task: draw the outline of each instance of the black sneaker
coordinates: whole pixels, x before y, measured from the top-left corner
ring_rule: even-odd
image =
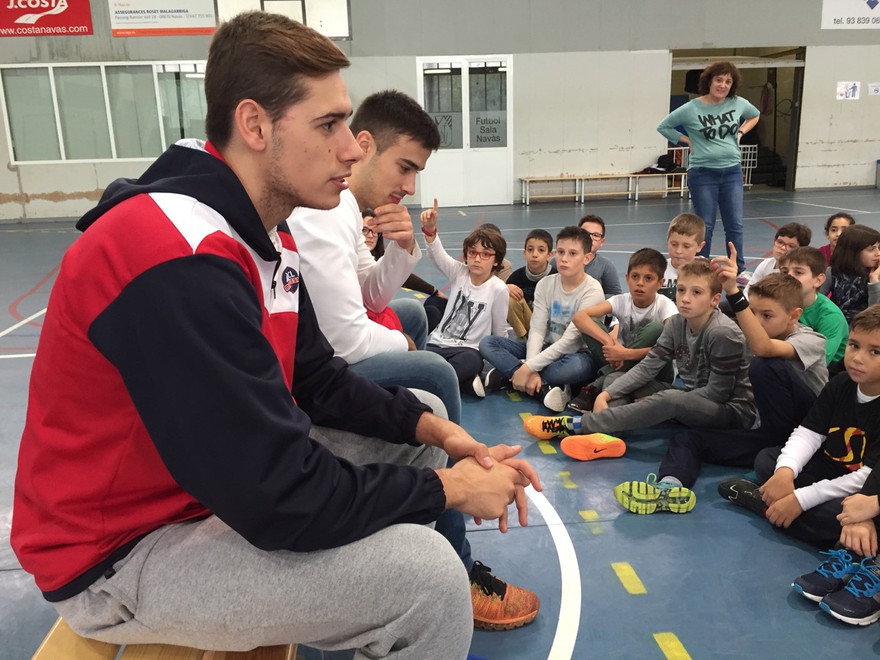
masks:
[[[798,577],[792,584],[793,590],[811,601],[819,602],[830,593],[843,589],[853,574],[857,572],[861,557],[844,548],[821,553],[829,556],[815,571]]]
[[[511,384],[509,379],[497,368],[492,368],[486,375],[484,381],[485,392],[507,389],[509,388]]]
[[[721,482],[718,487],[718,491],[721,496],[735,504],[749,509],[762,516],[765,514],[767,507],[763,500],[757,484],[742,478],[735,478]]]
[[[869,558],[856,565],[856,571],[844,588],[831,593],[824,597],[820,603],[822,609],[837,619],[853,625],[868,625],[880,619],[880,567],[873,562],[873,558]]]
[[[592,412],[596,399],[601,392],[599,389],[591,385],[588,385],[581,388],[577,396],[568,403],[568,407],[580,413],[588,413]]]

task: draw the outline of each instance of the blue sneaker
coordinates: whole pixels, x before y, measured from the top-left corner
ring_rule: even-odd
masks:
[[[858,564],[855,573],[843,589],[831,593],[824,597],[820,603],[820,607],[838,620],[854,625],[868,625],[880,619],[880,566],[874,563],[872,558],[867,558]]]
[[[798,577],[792,584],[792,589],[811,601],[819,602],[830,593],[844,589],[851,576],[858,571],[860,557],[844,548],[821,553],[829,556],[815,571]]]

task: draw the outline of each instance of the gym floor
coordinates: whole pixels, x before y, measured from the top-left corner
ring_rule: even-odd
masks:
[[[485,400],[464,397],[463,425],[482,442],[520,444],[543,478],[544,492],[530,497],[530,525],[501,534],[489,523],[468,528],[474,557],[491,567],[498,577],[538,592],[543,606],[534,624],[512,632],[474,633],[471,655],[491,660],[552,658],[861,657],[880,655],[880,627],[853,627],[838,622],[789,589],[794,577],[814,569],[821,560],[817,550],[784,537],[761,519],[718,498],[717,482],[738,471],[707,465],[695,487],[698,505],[689,515],[660,514],[639,516],[626,512],[614,499],[611,489],[622,480],[641,479],[658,468],[672,425],[625,433],[628,450],[623,458],[581,463],[564,456],[555,442],[537,442],[522,431],[522,417],[547,412],[539,402],[515,393],[492,392]],[[41,318],[64,251],[78,237],[72,219],[36,224],[0,225],[0,353],[0,660],[29,658],[57,616],[13,556],[8,542],[17,449],[26,411],[28,377],[41,326]],[[453,253],[466,234],[480,222],[491,222],[503,229],[514,268],[523,265],[522,243],[529,229],[543,227],[552,234],[589,212],[605,218],[607,241],[602,251],[624,276],[629,255],[644,245],[665,251],[665,232],[670,218],[688,208],[687,200],[674,198],[591,202],[584,206],[567,203],[441,209],[439,226],[446,248]],[[749,271],[769,253],[776,228],[787,222],[800,221],[813,229],[813,246],[824,245],[823,222],[833,211],[846,210],[859,222],[880,228],[880,190],[789,193],[757,188],[745,196],[745,254]],[[442,278],[425,258],[415,272],[442,287]],[[299,656],[306,659],[351,657],[301,648]],[[715,253],[724,245],[720,221],[713,243]]]

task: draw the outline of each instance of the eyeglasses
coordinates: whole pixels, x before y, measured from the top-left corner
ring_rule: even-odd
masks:
[[[376,233],[373,228],[370,227],[366,225],[362,227],[362,234],[365,236],[376,234]]]
[[[798,243],[797,245],[796,241],[794,245],[786,242],[783,238],[779,237],[781,238],[776,238],[774,242],[777,247],[781,249],[790,250],[798,247]]]
[[[604,238],[604,234],[603,234],[596,232],[587,232],[591,237],[591,238],[599,240]]]
[[[479,251],[475,249],[471,248],[466,251],[466,256],[469,258],[478,258],[484,261],[492,259],[496,253],[493,251]]]

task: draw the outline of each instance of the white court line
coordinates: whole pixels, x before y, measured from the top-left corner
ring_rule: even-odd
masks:
[[[33,320],[45,314],[47,310],[45,307],[44,309],[34,314],[29,317],[24,319],[16,324],[0,332],[0,338],[27,324]]]
[[[579,628],[581,604],[581,580],[578,562],[573,544],[564,524],[556,511],[544,495],[534,490],[532,486],[528,486],[525,490],[532,503],[541,514],[555,544],[560,565],[561,581],[560,612],[554,640],[548,656],[548,660],[571,660]]]
[[[848,209],[835,206],[816,204],[791,200],[790,203],[811,206],[820,208],[829,209],[833,211],[843,211],[851,213],[864,214],[870,214],[871,212],[863,210]]]
[[[0,355],[0,359],[26,358],[31,358],[35,357],[36,353],[27,353],[23,354],[18,354]]]

